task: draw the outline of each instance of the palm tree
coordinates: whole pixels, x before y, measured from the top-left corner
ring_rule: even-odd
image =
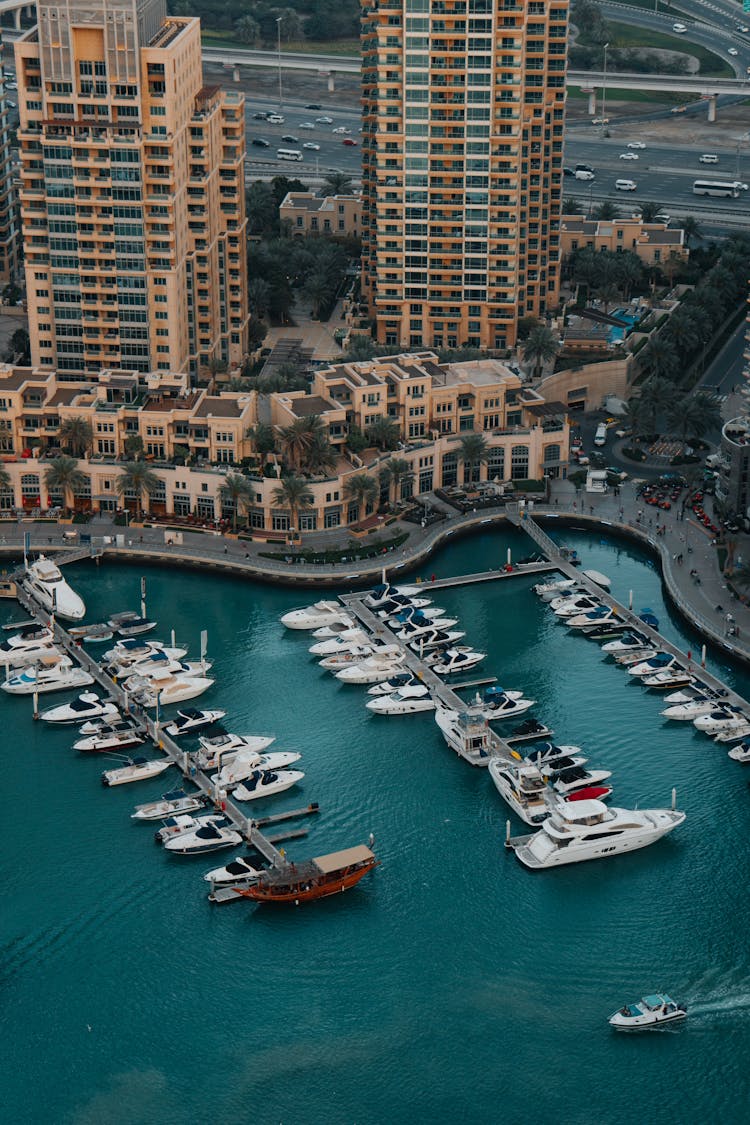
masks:
[[[351,194],[353,187],[352,177],[350,175],[340,171],[334,171],[327,174],[324,179],[319,194],[322,197],[336,195]]]
[[[331,473],[336,467],[338,463],[338,453],[323,433],[315,433],[305,454],[303,464],[304,471],[309,475],[317,476]]]
[[[383,451],[392,450],[398,447],[400,440],[400,431],[397,423],[385,416],[381,416],[367,429],[366,434],[370,442]]]
[[[78,459],[62,455],[56,458],[45,470],[45,484],[48,492],[62,492],[66,509],[74,507],[73,493],[80,491],[87,482],[88,478],[78,467]]]
[[[135,461],[123,467],[116,484],[116,489],[119,495],[124,496],[135,493],[138,505],[138,513],[146,512],[142,503],[144,494],[151,495],[160,484],[160,480],[145,461]]]
[[[91,449],[93,438],[93,430],[90,422],[82,416],[72,416],[64,419],[61,424],[59,434],[61,442],[76,459],[82,457]]]
[[[619,211],[615,204],[610,201],[605,201],[594,210],[594,218],[606,221],[616,219],[619,215]]]
[[[673,404],[670,413],[670,422],[679,435],[683,450],[689,438],[700,439],[711,430],[719,428],[722,420],[720,408],[715,399],[705,393],[700,391]]]
[[[629,251],[618,256],[616,264],[617,283],[621,287],[624,299],[629,300],[634,286],[642,282],[644,273],[643,264],[637,256]]]
[[[9,490],[12,486],[11,477],[7,470],[0,463],[0,491],[5,490]]]
[[[543,325],[538,325],[531,330],[524,346],[524,360],[534,362],[534,378],[539,378],[544,364],[554,360],[559,350],[559,343],[553,332],[547,327]]]
[[[563,200],[562,213],[567,216],[580,215],[583,213],[583,208],[581,203],[573,197],[567,197]]]
[[[489,455],[489,447],[484,434],[472,432],[464,435],[460,441],[459,456],[464,465],[464,483],[472,482],[478,479],[478,470],[480,465],[487,462]],[[529,338],[534,334],[535,328]]]
[[[642,204],[639,204],[640,216],[642,223],[650,224],[655,221],[656,217],[660,210],[660,205],[654,202],[647,201]]]
[[[237,518],[241,507],[245,507],[252,496],[252,491],[248,480],[239,473],[229,473],[220,487],[220,497],[223,502],[232,506],[233,514],[233,531],[237,530]]]
[[[298,530],[296,526],[299,513],[304,510],[309,510],[314,504],[314,495],[305,479],[295,476],[289,476],[282,479],[281,483],[272,490],[272,502],[275,507],[287,507],[290,511],[292,525],[291,530],[296,536]]]
[[[641,402],[645,417],[650,421],[649,433],[657,433],[657,420],[662,412],[669,412],[675,400],[676,394],[676,388],[668,379],[658,376],[653,376],[644,382],[641,391]]]
[[[280,435],[280,444],[283,457],[295,471],[299,471],[303,465],[307,454],[316,440],[327,440],[327,429],[318,415],[310,415],[304,417],[300,417],[288,426],[282,429]]]
[[[414,471],[410,462],[404,458],[390,457],[383,465],[379,471],[381,485],[389,488],[389,500],[395,503],[401,498],[401,491],[403,483],[413,477]]]
[[[256,426],[248,428],[246,432],[246,437],[250,438],[254,445],[256,453],[262,458],[275,451],[276,445],[276,432],[273,426],[268,424],[259,422]]]
[[[652,335],[641,353],[642,364],[649,369],[650,377],[671,377],[675,372],[678,365],[676,350],[672,342],[664,335],[660,333]]]
[[[366,510],[369,506],[376,507],[379,494],[377,480],[367,473],[363,472],[353,475],[344,482],[344,495],[352,504],[356,504],[358,513],[357,520],[363,508]]]
[[[264,279],[260,277],[254,277],[249,281],[247,289],[248,299],[248,306],[250,310],[258,319],[262,319],[267,312],[271,294],[271,288],[268,282]]]
[[[627,400],[626,406],[625,421],[632,431],[633,437],[637,439],[643,433],[645,425],[648,419],[648,404],[643,402],[642,398],[634,396]]]
[[[682,222],[682,228],[684,232],[685,240],[688,247],[690,246],[691,240],[700,238],[702,232],[698,221],[693,215],[688,215]]]
[[[320,269],[317,269],[308,276],[304,286],[304,296],[310,301],[312,318],[318,319],[322,308],[333,296],[335,284],[327,273]]]

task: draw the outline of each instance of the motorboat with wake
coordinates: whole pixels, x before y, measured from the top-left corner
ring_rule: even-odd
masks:
[[[70,724],[81,723],[94,718],[110,719],[119,716],[117,704],[109,699],[103,699],[95,692],[83,692],[70,702],[48,709],[41,713],[40,717],[43,721],[55,724]]]
[[[27,588],[32,595],[47,611],[66,620],[80,620],[85,616],[86,610],[85,603],[66,581],[56,563],[41,553],[35,563],[27,564],[24,581]]]
[[[94,683],[94,678],[82,668],[73,665],[69,657],[64,656],[57,658],[45,658],[35,665],[5,680],[0,686],[8,694],[22,695],[67,690],[87,686]]]
[[[489,764],[492,742],[492,734],[483,713],[471,708],[461,712],[445,708],[437,704],[435,711],[435,719],[447,745],[466,761],[475,766],[485,767]]]
[[[467,646],[452,646],[440,655],[440,659],[430,663],[430,667],[438,676],[449,676],[465,672],[474,667],[486,658],[486,653],[475,651]]]
[[[609,1025],[617,1031],[636,1031],[649,1030],[683,1020],[687,1017],[687,1006],[673,1001],[667,994],[650,994],[636,1003],[626,1004],[608,1019]]]
[[[166,734],[173,738],[178,738],[216,724],[226,717],[226,712],[222,710],[204,710],[193,708],[186,708],[178,711],[176,716],[164,729]]]
[[[163,794],[161,799],[136,806],[134,811],[131,815],[131,819],[146,822],[165,819],[171,816],[189,813],[205,807],[207,800],[202,793],[188,794],[183,788],[177,788]]]
[[[192,831],[186,832],[167,840],[164,845],[165,850],[180,855],[191,855],[207,853],[236,846],[242,843],[242,835],[231,826],[231,822],[226,819],[223,825],[213,823],[204,825]]]
[[[507,841],[521,863],[530,869],[542,869],[613,856],[645,847],[655,843],[684,822],[686,814],[675,809],[660,808],[636,810],[610,808],[600,800],[583,800],[575,802],[560,801],[544,822],[540,830],[531,836]]]
[[[321,600],[312,605],[287,612],[281,618],[281,623],[287,628],[294,630],[311,630],[350,619],[350,615],[346,613],[345,607],[339,601],[329,600]]]
[[[344,683],[363,684],[369,684],[381,682],[392,677],[403,664],[406,655],[396,646],[384,646],[360,662],[340,669],[335,674],[337,679]]]
[[[402,687],[389,696],[380,696],[367,702],[366,706],[372,713],[382,715],[402,715],[434,710],[435,702],[428,687],[423,684]]]
[[[159,775],[174,764],[170,758],[150,759],[142,757],[129,758],[123,766],[102,772],[101,779],[103,786],[112,787],[148,779]]]
[[[302,771],[285,769],[287,770],[256,770],[234,790],[233,797],[240,801],[250,801],[271,796],[285,791],[302,781],[305,775]]]

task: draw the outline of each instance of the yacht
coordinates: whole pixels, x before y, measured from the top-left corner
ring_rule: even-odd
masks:
[[[627,628],[627,622],[623,619],[615,614],[610,618],[605,618],[604,623],[600,623],[590,628],[586,628],[583,632],[586,638],[600,644],[605,641],[609,641],[620,637]]]
[[[189,676],[181,673],[173,675],[168,674],[149,679],[134,675],[128,678],[123,686],[126,691],[131,692],[140,704],[145,707],[162,707],[186,701],[199,696],[212,687],[215,681],[211,678],[194,675]]]
[[[38,694],[87,686],[94,683],[93,677],[83,669],[72,665],[69,658],[63,657],[58,659],[46,658],[34,666],[14,675],[0,685],[6,693],[18,695]]]
[[[335,673],[337,679],[345,683],[362,684],[376,684],[390,679],[403,664],[406,655],[396,646],[384,646],[359,663],[342,668]]]
[[[713,741],[718,744],[725,745],[744,741],[750,733],[750,720],[746,722],[730,729],[721,731],[713,735]]]
[[[164,729],[165,733],[171,737],[178,738],[213,725],[221,721],[226,716],[226,712],[222,710],[202,710],[194,708],[186,708],[178,711],[176,717]]]
[[[739,744],[728,751],[728,756],[733,760],[744,764],[750,762],[750,740],[746,736]]]
[[[203,661],[199,662],[174,660],[159,653],[155,653],[148,657],[123,666],[111,665],[109,670],[112,675],[118,678],[122,676],[138,676],[149,681],[162,678],[167,675],[195,677],[204,675],[212,666],[211,661]]]
[[[319,666],[325,670],[335,672],[351,665],[358,665],[375,653],[377,646],[371,645],[350,646],[351,647],[325,657],[318,661]]]
[[[645,997],[636,1003],[625,1005],[608,1019],[609,1025],[617,1031],[633,1031],[646,1030],[683,1020],[687,1017],[687,1005],[674,1002],[667,994],[653,994]]]
[[[702,685],[694,685],[680,690],[664,697],[664,702],[668,704],[679,704],[695,700],[712,700],[715,706],[721,706],[722,699],[728,695],[727,689],[722,689],[715,691]]]
[[[603,770],[590,770],[578,765],[550,772],[550,784],[554,791],[564,797],[568,796],[578,790],[600,785],[612,776],[611,771]]]
[[[117,628],[117,632],[120,637],[131,638],[151,631],[157,627],[157,622],[148,618],[135,615],[126,621]]]
[[[175,854],[186,855],[201,854],[236,846],[243,842],[241,834],[230,826],[230,822],[226,820],[225,825],[207,824],[200,827],[167,840],[164,845],[165,849]]]
[[[420,683],[419,679],[415,673],[409,671],[406,671],[395,674],[383,682],[377,683],[368,689],[368,694],[373,696],[390,695],[395,691],[409,685],[415,685]]]
[[[103,654],[102,664],[113,663],[124,663],[128,661],[134,662],[157,652],[162,653],[165,658],[180,660],[187,655],[187,649],[179,647],[170,647],[159,641],[153,640],[142,641],[135,638],[119,641],[114,647]]]
[[[493,756],[489,763],[489,773],[496,788],[520,819],[530,825],[538,825],[550,814],[546,799],[549,790],[539,769],[533,765],[518,764],[512,765],[505,762],[498,756]]]
[[[367,702],[366,706],[373,714],[388,715],[402,715],[433,710],[435,709],[435,702],[428,687],[424,685],[414,685],[401,688],[389,696],[380,696]]]
[[[658,672],[667,670],[679,667],[679,663],[676,657],[667,652],[657,652],[655,655],[632,665],[628,669],[629,675],[634,676],[641,677],[653,675]]]
[[[413,619],[418,616],[423,618],[432,620],[444,617],[446,610],[442,607],[431,605],[427,598],[420,599],[402,599],[407,604],[402,604],[395,599],[389,602],[375,614],[385,621],[391,621],[400,620],[404,621]]]
[[[438,660],[428,663],[432,670],[439,676],[448,676],[468,671],[486,658],[486,654],[472,650],[467,646],[454,646],[441,653]]]
[[[295,630],[313,630],[325,625],[330,625],[345,619],[348,620],[350,615],[346,614],[345,608],[339,601],[329,600],[321,600],[309,606],[287,612],[281,618],[281,622],[285,627]]]
[[[629,668],[645,661],[657,654],[655,648],[645,648],[638,650],[617,654],[614,657],[616,663],[621,667],[625,668]]]
[[[285,791],[302,781],[305,775],[302,771],[285,769],[277,771],[256,770],[234,790],[233,797],[240,801],[249,801],[271,796]]]
[[[545,772],[581,766],[587,762],[587,758],[581,754],[581,748],[573,745],[557,745],[549,742],[542,746],[529,752],[524,759],[528,764],[532,764],[545,770]]]
[[[421,617],[416,617],[410,620],[395,622],[394,628],[399,629],[396,633],[397,639],[403,642],[418,642],[422,638],[432,635],[438,630],[447,630],[458,624],[457,619],[441,619],[434,621]],[[460,632],[459,637],[466,635]]]
[[[422,588],[419,586],[394,586],[388,583],[381,583],[374,588],[363,600],[363,604],[371,609],[376,610],[382,607],[388,600],[393,598],[398,595],[403,595],[409,597],[418,596]]]
[[[131,719],[122,719],[118,716],[109,720],[105,717],[98,719],[92,719],[82,724],[79,733],[82,736],[102,735],[117,734],[137,730]]]
[[[208,813],[197,817],[184,813],[168,816],[164,821],[161,828],[157,829],[154,834],[154,838],[157,843],[164,843],[168,840],[190,833],[207,826],[220,827],[231,826],[231,823],[226,816],[220,813]]]
[[[692,721],[699,716],[708,714],[716,708],[717,704],[716,697],[710,698],[699,698],[691,699],[681,703],[675,703],[661,711],[661,715],[667,719],[681,721]]]
[[[353,616],[343,615],[340,619],[330,624],[321,626],[312,632],[312,636],[317,639],[328,639],[340,635],[348,630],[357,626],[357,621]]]
[[[587,579],[608,592],[611,587],[611,580],[601,572],[593,569],[586,569],[581,571],[582,577]]]
[[[556,599],[550,603],[550,607],[557,616],[562,618],[571,617],[600,608],[602,604],[599,599],[587,594],[573,596]]]
[[[489,763],[492,744],[492,735],[483,713],[477,713],[476,709],[459,712],[436,705],[435,720],[448,746],[472,765],[486,767]]]
[[[402,611],[387,619],[390,628],[396,631],[406,627],[425,628],[450,628],[458,624],[458,619],[446,617],[444,610],[430,612],[429,610],[415,609]]]
[[[616,654],[635,651],[650,647],[648,636],[636,630],[629,629],[618,637],[602,645],[602,651],[612,655]]]
[[[372,638],[369,633],[359,626],[342,633],[336,637],[318,641],[307,649],[310,654],[316,656],[327,656],[343,651],[349,651],[370,643]]]
[[[136,820],[145,822],[163,819],[169,816],[192,812],[205,807],[206,799],[201,793],[187,794],[184,789],[179,788],[163,794],[161,799],[136,806],[131,818]]]
[[[483,696],[477,695],[475,699],[476,706],[482,706],[485,717],[493,721],[517,717],[530,709],[535,704],[534,700],[524,699],[522,691],[508,691],[497,686],[492,686],[485,689]]]
[[[698,730],[709,734],[713,734],[739,728],[748,722],[748,717],[738,708],[726,706],[717,708],[706,714],[698,716],[693,720],[693,724]]]
[[[45,658],[52,657],[58,657],[63,654],[51,641],[39,641],[20,648],[6,649],[0,644],[0,665],[5,666],[6,670],[27,667],[36,663]]]
[[[107,751],[120,750],[140,745],[145,741],[134,725],[130,725],[126,728],[114,731],[101,731],[77,740],[73,745],[73,749],[82,752],[102,753]]]
[[[84,722],[93,718],[112,718],[119,715],[118,706],[111,700],[103,699],[95,692],[83,692],[70,702],[49,709],[41,713],[40,718],[44,721],[57,724],[64,724]]]
[[[267,749],[275,740],[275,736],[243,736],[222,730],[213,736],[199,736],[199,741],[201,748],[196,757],[196,763],[202,770],[217,769],[229,755],[235,755],[240,752],[251,753],[260,753]]]
[[[214,785],[222,789],[230,789],[250,777],[256,772],[263,772],[279,770],[285,770],[290,766],[296,764],[301,758],[301,753],[294,751],[276,751],[262,754],[250,752],[239,752],[229,756],[229,760],[225,760],[221,763],[221,767],[213,779]]]
[[[615,624],[618,628],[622,622],[617,612],[606,605],[582,613],[564,617],[564,622],[568,627],[587,632],[600,629],[606,625]]]
[[[419,610],[424,611],[431,606],[431,598],[412,596],[401,594],[395,594],[374,611],[377,616],[384,619],[405,610]],[[442,614],[443,610],[437,610],[434,606],[431,612]]]
[[[58,566],[42,554],[34,563],[26,565],[25,583],[36,600],[47,610],[57,616],[67,620],[80,620],[85,616],[86,610],[85,604],[65,580]]]
[[[253,866],[259,861],[253,856],[239,856],[225,866],[216,868],[206,873],[203,877],[205,881],[219,886],[236,884],[245,885],[258,879],[262,872],[262,868]]]
[[[148,779],[159,775],[174,764],[169,758],[164,758],[148,760],[142,757],[130,758],[123,766],[103,772],[101,779],[104,786],[112,787]]]
[[[548,603],[559,597],[580,592],[580,585],[577,579],[563,579],[544,583],[538,583],[532,587],[534,593],[541,598],[543,602]]]
[[[18,649],[22,649],[43,642],[54,643],[54,631],[49,627],[32,622],[22,626],[9,626],[5,628],[16,628],[20,630],[14,633],[0,645],[0,652],[8,652]]]
[[[86,643],[104,643],[110,641],[114,635],[114,629],[105,623],[71,627],[68,631],[70,636],[75,640],[80,640]]]
[[[641,678],[641,683],[648,688],[655,690],[668,690],[672,688],[688,686],[695,682],[695,677],[685,669],[675,665],[673,669],[663,670]]]
[[[673,809],[655,809],[633,810],[610,808],[600,800],[585,800],[574,802],[559,802],[536,834],[509,843],[521,863],[532,869],[542,869],[613,856],[622,853],[639,849],[654,843],[684,822],[686,813]]]
[[[542,722],[531,717],[529,717],[512,729],[511,733],[505,736],[508,742],[520,740],[527,741],[536,741],[539,739],[551,738],[553,731]],[[532,735],[537,737],[532,739]]]
[[[437,647],[450,647],[465,636],[465,632],[455,630],[447,631],[435,629],[431,629],[408,643],[411,650],[419,655]]]

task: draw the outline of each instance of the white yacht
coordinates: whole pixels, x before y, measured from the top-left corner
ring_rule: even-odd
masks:
[[[29,590],[40,604],[47,610],[57,616],[67,620],[80,620],[85,616],[86,610],[85,604],[65,580],[58,566],[42,554],[35,562],[26,566],[25,582]]]
[[[151,631],[157,627],[157,621],[135,614],[124,622],[117,628],[117,632],[120,637],[129,638],[135,637]]]
[[[182,737],[218,723],[226,716],[226,712],[222,710],[204,710],[193,708],[185,708],[178,711],[176,716],[164,729],[165,733],[174,738]]]
[[[547,774],[564,769],[578,767],[585,765],[588,759],[581,752],[581,748],[573,745],[556,745],[549,742],[542,746],[529,752],[523,762],[536,766]]]
[[[389,695],[398,690],[409,685],[416,685],[420,683],[419,679],[416,674],[408,670],[395,674],[386,680],[375,684],[368,689],[368,694],[374,696]]]
[[[376,652],[376,645],[363,645],[356,646],[352,645],[349,649],[345,649],[325,657],[318,661],[319,666],[325,670],[335,672],[346,667],[360,664]]]
[[[445,611],[434,606],[433,610],[427,609],[414,609],[402,610],[386,618],[386,622],[394,632],[398,631],[408,626],[409,628],[416,627],[450,628],[458,623],[458,619],[447,617]]]
[[[0,666],[4,666],[6,670],[28,667],[46,658],[52,658],[62,656],[62,651],[49,641],[44,642],[39,641],[21,648],[4,649],[0,645]]]
[[[49,709],[41,713],[40,718],[44,721],[57,724],[64,724],[84,722],[94,718],[112,718],[119,715],[118,706],[111,700],[103,699],[95,692],[83,692],[70,702]]]
[[[123,766],[103,772],[101,780],[104,786],[112,787],[148,779],[159,775],[174,764],[169,758],[165,758],[148,760],[142,757],[130,758]]]
[[[20,629],[5,640],[0,646],[0,652],[7,652],[32,646],[41,642],[54,643],[54,631],[48,626],[40,625],[36,621],[22,626],[11,626]]]
[[[312,631],[312,636],[317,639],[329,639],[342,634],[348,630],[357,626],[357,621],[354,617],[345,614],[338,620],[330,624],[321,626]]]
[[[465,672],[469,670],[486,658],[486,654],[472,650],[469,646],[451,646],[444,650],[439,650],[429,653],[425,661],[437,675],[447,676]]]
[[[119,678],[123,676],[138,676],[148,680],[160,679],[167,675],[177,676],[184,675],[190,677],[202,676],[212,667],[212,663],[208,661],[194,662],[196,661],[175,660],[164,656],[160,653],[155,653],[147,657],[123,666],[111,665],[109,669],[110,673]]]
[[[81,640],[85,643],[104,643],[110,641],[114,635],[114,629],[106,623],[72,627],[68,629],[69,635],[75,640]]]
[[[261,772],[285,770],[290,766],[296,764],[301,758],[301,753],[294,751],[274,751],[269,753],[239,752],[229,756],[229,760],[224,760],[218,772],[213,779],[214,785],[222,789],[230,789],[244,781],[256,772]]]
[[[641,683],[648,688],[655,690],[668,690],[672,688],[688,686],[695,682],[695,677],[685,669],[677,665],[671,669],[659,671],[653,674],[641,678]]]
[[[482,707],[485,717],[492,721],[516,717],[524,713],[534,706],[535,700],[524,699],[522,691],[508,691],[496,686],[485,688],[484,696],[477,695],[475,701],[477,705]]]
[[[659,1026],[684,1020],[687,1016],[687,1005],[674,1002],[667,994],[653,994],[645,997],[636,1003],[626,1004],[609,1018],[608,1024],[617,1031],[636,1031],[652,1029]]]
[[[750,762],[750,739],[744,738],[739,744],[728,751],[728,756],[733,760],[744,764]]]
[[[411,650],[420,655],[435,648],[451,647],[465,636],[465,631],[453,630],[448,631],[435,629],[431,629],[408,643]]]
[[[609,808],[600,800],[585,800],[576,802],[559,802],[536,834],[509,842],[519,860],[528,868],[541,869],[608,857],[642,848],[654,843],[685,821],[685,813],[674,809],[655,809],[633,810]]]
[[[417,596],[423,588],[419,586],[395,586],[388,583],[381,583],[375,587],[363,600],[364,605],[375,610],[382,607],[387,601],[397,595],[403,595],[408,597]]]
[[[335,637],[318,641],[307,649],[310,654],[316,656],[326,656],[345,651],[349,651],[370,643],[372,638],[367,631],[360,627],[355,627],[344,632]]]
[[[713,734],[738,728],[744,726],[748,721],[748,717],[738,708],[728,707],[718,707],[706,714],[698,716],[693,720],[693,724],[698,730],[709,734]]]
[[[581,631],[585,633],[600,629],[606,625],[621,625],[622,621],[617,611],[606,606],[602,606],[582,613],[562,618],[567,626]]]
[[[187,656],[187,649],[179,647],[171,647],[159,641],[153,640],[142,641],[134,638],[132,639],[119,641],[114,647],[103,654],[101,664],[135,662],[157,652],[162,654],[166,658],[179,660]]]
[[[560,580],[543,583],[538,583],[532,587],[534,593],[542,599],[545,603],[549,603],[555,599],[562,596],[568,595],[574,592],[580,592],[580,587],[579,582],[575,579],[560,579]]]
[[[485,767],[489,764],[492,742],[492,735],[487,722],[483,715],[471,709],[461,712],[450,710],[439,705],[435,709],[435,720],[448,746],[472,765]]]
[[[204,827],[225,827],[231,824],[223,813],[207,813],[196,817],[186,813],[175,814],[165,818],[161,828],[157,829],[154,834],[155,842],[164,843],[168,840],[193,832]]]
[[[582,577],[587,579],[608,592],[611,587],[611,580],[601,572],[593,569],[586,569],[581,571]]]
[[[128,731],[134,729],[134,723],[129,719],[121,719],[118,714],[110,719],[105,717],[88,720],[82,724],[79,730],[80,736],[99,735]]]
[[[714,742],[720,745],[725,745],[742,742],[750,735],[750,721],[747,721],[737,726],[726,730],[720,731],[712,736]]]
[[[434,615],[442,615],[443,610],[433,606],[430,612],[426,612],[431,605],[431,600],[427,598],[395,594],[379,606],[374,612],[380,619],[385,619],[404,611],[423,611],[425,616]]]
[[[418,642],[421,638],[438,630],[447,630],[458,624],[458,620],[454,618],[439,619],[435,621],[418,616],[411,619],[395,623],[394,629],[399,629],[396,633],[397,638],[402,641]],[[461,632],[460,636],[465,635]]]
[[[203,808],[206,803],[206,799],[201,793],[189,794],[179,788],[165,793],[161,799],[136,806],[131,818],[136,820],[145,822],[164,819],[170,816],[193,812]]]
[[[330,625],[349,618],[344,606],[338,601],[332,600],[321,600],[312,605],[287,612],[281,618],[281,622],[285,627],[295,630],[313,630],[325,625]]]
[[[196,763],[202,769],[206,770],[219,768],[225,761],[229,760],[229,755],[235,755],[239,753],[260,753],[267,749],[275,740],[275,736],[245,736],[232,733],[223,730],[213,736],[198,736],[201,750],[196,757]]]
[[[94,682],[93,677],[83,669],[73,665],[69,658],[64,657],[58,659],[46,658],[34,666],[14,675],[1,684],[2,690],[10,694],[20,695],[39,694],[87,686]]]
[[[257,881],[262,873],[263,869],[252,865],[258,862],[254,857],[245,857],[239,856],[224,866],[215,868],[203,875],[204,880],[212,884],[219,886],[236,884],[245,886]]]
[[[398,646],[384,646],[359,663],[342,668],[335,673],[337,679],[345,683],[360,684],[377,684],[392,677],[404,663],[405,655]]]
[[[73,749],[82,752],[101,753],[126,749],[139,745],[145,741],[143,737],[133,725],[129,725],[126,729],[107,731],[101,731],[84,737],[76,741],[73,745]]]
[[[234,790],[233,797],[240,801],[250,801],[271,796],[285,791],[302,781],[305,775],[302,771],[285,769],[277,771],[255,771]]]
[[[625,652],[614,654],[615,661],[620,667],[629,668],[645,661],[656,655],[657,650],[652,647],[635,649]]]
[[[713,698],[697,698],[674,704],[661,711],[661,715],[667,719],[681,721],[692,721],[699,716],[708,714],[717,707],[717,699]]]
[[[366,708],[375,714],[384,715],[402,715],[433,710],[435,709],[435,702],[428,687],[424,685],[404,686],[391,695],[376,697],[366,703]]]
[[[498,756],[493,756],[489,763],[489,773],[497,790],[518,816],[528,825],[538,825],[550,814],[546,798],[550,792],[540,771],[536,766],[520,764],[512,765],[505,762]]]
[[[232,827],[227,820],[223,827],[216,824],[206,824],[194,830],[179,835],[167,840],[164,845],[165,849],[176,854],[187,855],[207,853],[239,845],[242,841],[242,835]]]
[[[594,787],[603,787],[603,783],[609,779],[612,775],[611,771],[603,770],[587,769],[580,765],[573,765],[565,768],[555,770],[550,772],[550,785],[554,791],[564,797],[568,797],[577,791]]]
[[[629,675],[640,677],[650,676],[660,671],[664,671],[680,667],[678,660],[672,654],[665,652],[657,652],[654,656],[634,664],[629,667],[628,671]]]
[[[124,689],[131,693],[145,707],[165,706],[186,701],[199,696],[212,687],[215,681],[208,677],[180,673],[174,675],[168,674],[149,679],[134,675],[128,678],[123,685]]]
[[[609,654],[615,654],[641,650],[641,649],[650,647],[649,638],[644,634],[636,630],[629,629],[620,636],[602,645],[602,651]]]
[[[571,617],[601,608],[602,604],[600,600],[588,594],[556,599],[549,604],[556,616],[563,618]]]

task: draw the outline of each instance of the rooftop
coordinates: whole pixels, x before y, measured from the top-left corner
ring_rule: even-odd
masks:
[[[306,395],[284,400],[293,414],[299,417],[305,417],[315,415],[321,415],[331,411],[341,409],[334,403],[317,395]]]
[[[200,403],[194,413],[195,417],[200,418],[216,417],[221,418],[241,418],[250,400],[250,395],[234,398],[211,396],[206,396]]]

